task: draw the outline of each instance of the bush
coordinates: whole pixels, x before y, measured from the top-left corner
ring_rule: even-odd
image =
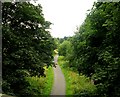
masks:
[[[119,28],[120,22],[120,12],[119,14],[120,6],[120,2],[111,2],[107,3],[97,2],[98,3],[94,3],[94,5],[90,12],[87,16],[83,24],[79,28],[76,32],[72,39],[72,44],[73,52],[70,58],[69,57],[69,61],[72,65],[74,67],[81,73],[93,79],[94,83],[98,89],[96,93],[101,97],[119,97],[120,95],[120,77],[117,76],[120,76],[120,51],[120,36],[119,31],[120,33],[120,26]],[[85,91],[85,94],[83,95],[88,95],[89,93]]]
[[[43,77],[38,78],[40,77],[26,77],[26,79],[29,83],[29,85],[26,90],[27,91],[22,91],[25,92],[21,94],[23,94],[23,96],[29,97],[27,96],[32,97],[36,96],[34,97],[40,97],[38,96],[45,94],[43,92],[45,91],[43,91],[45,87],[45,78]]]
[[[64,56],[60,56],[58,62],[61,67],[63,72],[65,76],[66,84],[66,95],[73,95],[73,97],[75,96],[78,97],[88,97],[86,96],[91,97],[96,97],[94,96],[93,95],[94,95],[97,95],[95,94],[96,92],[96,86],[92,83],[90,79],[84,75],[80,74],[79,76],[78,72],[77,72],[74,70],[73,70],[67,66],[65,65],[69,63],[64,60]],[[92,96],[91,96],[90,96],[91,94]]]

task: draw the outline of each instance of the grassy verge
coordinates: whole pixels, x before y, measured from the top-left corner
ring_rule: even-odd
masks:
[[[24,95],[24,97],[29,97],[27,96],[32,97],[49,97],[52,89],[54,78],[54,76],[53,69],[50,65],[49,68],[44,67],[45,71],[46,77],[36,77],[38,76],[34,77],[26,77],[25,79],[29,84],[29,86],[25,88],[23,92],[27,95]],[[3,97],[14,97],[16,96],[11,96],[4,94],[0,94],[0,97],[2,96]]]
[[[62,56],[59,57],[59,62],[58,62],[62,70],[62,71],[64,74],[66,82],[66,95],[82,95],[80,96],[83,97],[88,97],[86,96],[82,96],[84,93],[88,93],[84,95],[87,95],[89,92],[89,96],[90,95],[94,94],[94,92],[96,89],[96,87],[91,83],[90,79],[83,75],[82,74],[80,75],[76,72],[71,70],[70,68],[65,66],[67,63],[68,65],[67,61],[64,61],[64,57]]]
[[[43,91],[44,91],[44,95],[50,95],[52,88],[54,80],[54,74],[53,69],[54,68],[50,67],[47,69],[46,67],[45,71],[46,69],[46,78],[45,87]]]
[[[52,67],[47,68],[45,67],[44,66],[46,77],[39,77],[41,78],[37,77],[28,77],[26,78],[30,84],[30,86],[28,88],[29,91],[27,92],[31,93],[28,95],[33,95],[34,93],[35,96],[38,95],[38,97],[41,95],[45,95],[43,96],[48,97],[50,95],[53,84],[54,79],[53,81],[54,76]]]

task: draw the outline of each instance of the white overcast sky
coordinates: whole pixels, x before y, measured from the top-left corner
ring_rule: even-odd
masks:
[[[50,31],[52,36],[55,37],[63,38],[65,36],[70,36],[74,35],[74,31],[75,32],[77,27],[78,27],[82,24],[86,17],[87,10],[91,9],[95,0],[38,0],[37,3],[41,4],[41,5],[43,9],[43,13],[46,20],[52,22],[50,23],[54,23],[49,27],[51,27]]]

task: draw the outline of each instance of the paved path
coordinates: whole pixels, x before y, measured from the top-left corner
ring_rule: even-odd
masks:
[[[65,95],[65,86],[66,88],[65,83],[65,79],[60,67],[59,66],[58,64],[55,69],[55,67],[53,67],[54,73],[54,83],[51,93],[51,95],[61,95]],[[64,96],[62,96],[62,97],[63,97]]]

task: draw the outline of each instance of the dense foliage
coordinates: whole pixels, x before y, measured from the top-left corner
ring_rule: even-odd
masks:
[[[66,83],[66,95],[70,95],[68,96],[72,95],[78,95],[74,97],[79,97],[78,96],[79,94],[83,94],[79,96],[82,97],[84,97],[84,94],[86,93],[89,94],[85,96],[88,97],[95,93],[96,89],[96,87],[92,82],[91,84],[91,80],[87,77],[86,76],[81,74],[80,76],[78,73],[78,72],[73,70],[73,68],[70,68],[67,66],[68,62],[64,56],[59,56],[58,64],[59,64],[62,70],[65,77]],[[73,97],[75,96],[71,96]]]
[[[75,67],[79,72],[80,73],[84,74],[92,79],[97,88],[97,92],[94,95],[101,97],[120,97],[120,51],[120,25],[120,2],[114,2],[104,3],[98,2],[97,4],[96,2],[82,25],[78,30],[75,34],[70,41],[72,45],[72,52],[69,52],[71,56],[69,58],[69,62],[70,66]],[[86,93],[83,94],[82,97],[88,97],[90,96],[85,96]]]
[[[2,37],[3,45],[2,49],[3,53],[3,65],[2,67],[3,71],[2,75],[3,79],[3,86],[2,84],[3,89],[3,93],[20,96],[21,95],[28,97],[29,93],[27,92],[29,91],[27,87],[29,84],[25,78],[26,77],[36,76],[40,76],[44,75],[44,71],[43,66],[47,64],[48,67],[51,63],[53,50],[54,48],[54,42],[52,37],[51,36],[49,31],[48,30],[51,23],[45,20],[44,16],[42,12],[42,8],[40,5],[36,6],[33,5],[28,2],[13,2],[15,3],[5,2],[7,3],[2,3],[2,31],[3,35]]]
[[[66,40],[60,44],[58,50],[59,48],[59,55],[62,55],[68,57],[66,56],[70,56],[68,54],[71,52],[72,48],[71,49],[72,45],[71,47],[71,42],[67,40]]]

